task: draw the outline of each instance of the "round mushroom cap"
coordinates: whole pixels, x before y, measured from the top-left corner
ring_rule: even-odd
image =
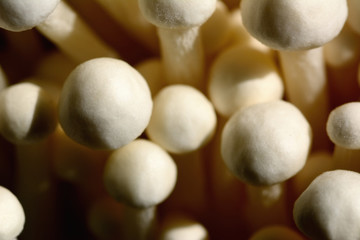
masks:
[[[252,185],[271,185],[285,181],[293,176],[302,169],[306,161],[310,148],[312,136],[310,125],[300,111],[293,104],[280,100],[265,103],[261,103],[247,107],[234,113],[225,125],[222,133],[221,142],[221,151],[222,157],[226,165],[233,174],[241,180]]]
[[[178,214],[165,218],[163,226],[161,229],[160,234],[159,240],[185,240],[183,239],[190,240],[209,240],[209,235],[207,230],[201,223],[194,220],[189,217],[182,215]]]
[[[71,138],[79,143],[91,148],[104,149],[115,149],[125,145],[137,138],[145,129],[150,119],[153,104],[150,91],[145,79],[135,69],[125,62],[121,60],[110,58],[96,58],[83,63],[74,69],[65,82],[59,101],[59,121],[65,133]]]
[[[347,4],[346,0],[303,0],[299,1],[281,0],[263,0],[259,1],[253,0],[243,0],[241,3],[241,12],[244,25],[250,34],[269,47],[279,50],[304,50],[319,47],[333,39],[341,30],[347,18],[348,12]]]
[[[360,235],[360,230],[359,226],[360,218],[360,207],[359,203],[360,195],[360,174],[355,172],[344,170],[334,170],[319,175],[299,197],[294,204],[293,215],[297,227],[306,235],[312,239],[340,239],[345,240],[358,239]]]
[[[188,0],[138,0],[140,9],[145,18],[150,22],[155,25],[159,27],[166,28],[188,28],[192,27],[199,26],[205,22],[212,15],[216,8],[216,0],[204,0],[200,1]]]
[[[209,93],[210,99],[219,113],[224,116],[229,117],[239,109],[258,103],[281,99],[283,95],[284,89],[283,82],[277,71],[275,64],[269,55],[241,44],[224,51],[215,61],[211,69],[209,81]]]
[[[10,31],[15,31],[15,32],[28,30],[36,26],[45,20],[55,9],[60,0],[0,0],[0,27]]]
[[[205,145],[211,138],[214,134],[217,120],[215,110],[211,103],[200,91],[193,87],[179,84],[180,85],[171,85],[164,88],[154,97],[154,107],[150,122],[146,130],[148,137],[153,141],[168,151],[174,153],[182,154],[194,151]]]
[[[351,102],[342,105],[332,110],[328,118],[326,126],[327,133],[332,142],[338,145],[347,149],[360,149],[360,128],[359,124],[360,120],[360,102]]]
[[[25,214],[23,208],[21,204],[15,195],[7,189],[1,186],[0,187],[0,239],[7,240],[15,239],[22,231],[25,223]]]
[[[177,168],[175,163],[169,154],[159,146],[147,140],[138,139],[121,148],[117,149],[109,158],[106,164],[104,172],[104,182],[107,190],[113,198],[130,206],[138,208],[146,208],[154,206],[165,200],[170,194],[174,188],[177,177]]]
[[[0,92],[0,132],[7,140],[15,144],[25,144],[39,141],[47,137],[54,131],[57,124],[55,102],[52,97],[39,86],[28,82],[23,82],[11,86]]]

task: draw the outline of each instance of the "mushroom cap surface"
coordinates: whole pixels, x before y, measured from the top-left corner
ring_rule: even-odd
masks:
[[[55,129],[57,123],[55,102],[51,96],[40,87],[32,83],[24,82],[10,86],[2,91],[0,94],[0,132],[7,140],[15,144],[23,144],[39,141],[50,135]]]
[[[25,222],[25,214],[23,208],[21,204],[15,195],[6,188],[0,186],[0,239],[5,240],[10,240],[14,239],[22,232]]]
[[[10,31],[24,31],[32,28],[44,21],[55,9],[60,0],[0,0],[0,27]]]
[[[169,152],[181,154],[196,150],[203,146],[210,140],[214,133],[217,120],[215,110],[211,103],[200,91],[193,87],[179,84],[180,85],[171,85],[164,88],[154,97],[154,107],[150,122],[146,130],[148,137],[153,141],[161,146]]]
[[[186,28],[198,26],[202,24],[212,15],[215,10],[216,6],[216,0],[201,0],[203,1],[195,0],[197,1],[191,0],[138,0],[140,9],[145,18],[150,22],[155,25],[159,27],[168,28]]]
[[[312,136],[310,125],[300,111],[293,104],[280,100],[265,103],[261,103],[250,106],[233,114],[226,124],[223,130],[221,140],[221,154],[224,161],[229,170],[237,177],[241,180],[249,184],[262,186],[271,185],[285,181],[293,176],[302,169],[306,161],[310,148]]]
[[[109,158],[106,164],[104,174],[104,180],[105,186],[109,193],[113,197],[118,201],[137,208],[145,208],[154,206],[165,200],[170,194],[174,188],[177,177],[177,168],[175,163],[169,154],[158,145],[147,140],[138,139],[121,148],[117,149]]]
[[[67,79],[62,90],[59,102],[59,121],[65,133],[71,138],[79,143],[87,146],[91,148],[104,149],[115,149],[125,145],[138,137],[145,129],[150,119],[152,108],[152,101],[150,91],[145,79],[135,69],[125,62],[121,60],[110,58],[96,58],[83,63],[74,69]]]
[[[360,124],[359,126],[360,118],[360,102],[350,102],[342,105],[332,110],[328,118],[326,126],[327,133],[332,142],[338,145],[347,149],[360,149]]]
[[[285,0],[243,0],[241,3],[241,10],[243,23],[250,34],[266,45],[274,49],[281,50],[304,50],[319,47],[333,39],[341,30],[347,18],[348,12],[347,4],[346,0],[303,0],[299,1]]]
[[[360,235],[360,230],[359,226],[360,218],[360,207],[359,203],[360,193],[360,174],[355,172],[344,170],[335,170],[326,172],[318,176],[300,196],[296,201],[294,205],[293,214],[294,219],[297,226],[303,233],[312,239],[344,239],[342,240],[358,239]]]
[[[284,89],[282,80],[277,71],[275,64],[269,55],[241,44],[230,48],[222,53],[215,61],[211,69],[209,81],[209,96],[214,105],[216,110],[223,116],[230,117],[236,110],[258,103],[281,99],[283,95]]]

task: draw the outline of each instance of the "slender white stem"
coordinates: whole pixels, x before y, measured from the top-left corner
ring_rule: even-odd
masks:
[[[172,29],[158,28],[158,32],[160,40],[162,57],[163,57],[163,61],[165,77],[169,84],[188,84],[198,88],[203,88],[204,68],[204,54],[199,33],[199,27],[194,27],[189,29]]]
[[[326,123],[329,112],[329,103],[328,88],[322,47],[305,51],[281,51],[279,52],[282,70],[284,75],[286,93],[289,100],[291,102],[300,109],[311,125],[313,130],[313,149],[327,149],[330,143],[326,133]]]
[[[37,26],[37,29],[45,36],[49,39],[65,53],[77,62],[81,62],[98,57],[118,57],[117,53],[103,42],[91,29],[78,15],[75,11],[68,6],[64,1],[61,1],[54,11],[44,22]]]
[[[133,239],[142,240],[153,239],[154,237],[155,230],[157,223],[157,219],[156,206],[143,209],[139,209],[133,208],[129,206],[125,206],[124,209],[124,239],[127,240],[135,240]]]

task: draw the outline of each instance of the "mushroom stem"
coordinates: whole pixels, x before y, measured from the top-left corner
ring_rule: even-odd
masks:
[[[99,4],[108,12],[111,17],[137,40],[145,46],[151,50],[155,52],[158,48],[158,39],[156,35],[156,30],[155,26],[146,21],[141,13],[138,5],[138,1],[134,0],[131,1],[127,0],[94,0]]]
[[[188,84],[201,89],[204,88],[204,54],[199,33],[199,27],[193,27],[188,29],[176,29],[158,28],[158,32],[160,40],[161,51],[163,60],[165,78],[169,84]]]
[[[117,53],[103,42],[89,27],[69,5],[63,1],[61,1],[52,13],[48,17],[47,19],[36,27],[39,31],[61,49],[66,54],[79,63],[97,57],[118,57]]]
[[[139,208],[135,208],[125,205],[124,206],[124,222],[123,220],[124,226],[124,240],[130,240],[135,239],[140,240],[153,239],[155,234],[154,230],[156,229],[157,221],[157,215],[156,211],[157,207],[155,206],[141,209]]]
[[[329,108],[328,88],[323,55],[323,50],[322,47],[304,51],[279,51],[280,60],[285,82],[286,93],[289,100],[291,102],[300,109],[309,122],[313,130],[313,149],[328,149],[330,145],[326,132],[325,126],[330,109]]]

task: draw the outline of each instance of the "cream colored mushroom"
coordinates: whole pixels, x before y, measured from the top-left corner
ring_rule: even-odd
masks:
[[[210,98],[214,105],[217,112],[226,117],[230,117],[235,112],[239,109],[258,103],[281,99],[283,96],[284,88],[282,80],[278,73],[277,68],[275,64],[269,55],[251,48],[245,45],[240,44],[223,51],[214,62],[211,69],[208,86]]]
[[[323,173],[318,176],[300,196],[296,201],[294,205],[293,214],[294,219],[297,226],[305,235],[312,239],[341,239],[345,240],[356,239],[360,236],[360,230],[358,224],[360,220],[360,210],[358,202],[360,195],[359,185],[360,181],[360,177],[359,173],[343,170],[336,170]]]
[[[12,31],[24,31],[36,27],[41,33],[52,41],[63,51],[75,60],[81,62],[97,57],[118,57],[117,53],[109,47],[105,45],[103,41],[95,35],[88,25],[84,22],[76,12],[70,8],[68,4],[63,1],[57,0],[43,0],[39,1],[25,0],[2,0],[0,3],[0,27]]]
[[[40,141],[49,136],[55,129],[57,123],[55,103],[51,96],[45,91],[37,85],[27,82],[23,82],[11,86],[3,90],[0,95],[0,133],[9,141],[16,144],[22,144]]]
[[[22,31],[30,29],[34,27],[44,21],[54,10],[58,4],[59,4],[60,0],[43,0],[39,1],[25,0],[0,0],[0,27],[12,31]]]
[[[169,84],[188,84],[200,88],[204,86],[204,62],[203,49],[199,33],[199,27],[214,13],[216,6],[216,0],[189,1],[167,0],[138,0],[140,9],[145,18],[150,22],[158,27],[158,32],[160,40],[161,52],[163,60],[165,77]]]
[[[250,106],[233,114],[224,127],[222,135],[221,148],[222,157],[229,170],[242,181],[255,185],[270,185],[282,182],[293,176],[302,169],[306,161],[310,148],[312,138],[311,131],[309,124],[299,110],[293,104],[280,100],[262,103]]]
[[[144,78],[133,68],[128,64],[120,60],[109,58],[98,58],[90,60],[79,65],[69,76],[64,85],[59,102],[59,121],[64,130],[67,135],[79,143],[92,148],[109,149],[116,149],[129,143],[138,137],[145,129],[150,119],[152,108],[152,103],[151,94],[148,86]]]
[[[360,149],[360,129],[359,125],[360,117],[360,102],[350,102],[352,103],[347,103],[340,106],[333,110],[329,115],[326,127],[329,137],[335,144],[348,149]]]
[[[126,227],[124,228],[127,232],[125,233],[129,239],[146,239],[151,233],[151,228],[154,223],[156,216],[156,206],[165,200],[170,194],[174,188],[177,177],[177,170],[176,165],[168,153],[157,145],[147,140],[138,139],[121,148],[117,149],[109,158],[106,164],[104,172],[104,183],[107,190],[112,197],[118,201],[127,204],[124,215],[127,215]]]
[[[154,107],[150,122],[146,130],[148,137],[168,151],[170,152],[179,154],[194,151],[202,147],[210,140],[214,133],[217,121],[215,111],[209,100],[198,90],[190,86],[184,85],[171,85],[162,89],[154,98]]]
[[[205,240],[209,239],[209,234],[207,230],[204,225],[197,221],[192,219],[187,216],[179,214],[173,214],[165,218],[165,219],[159,235],[160,235],[158,239],[161,240]]]
[[[0,239],[5,240],[12,240],[18,236],[22,231],[24,227],[25,221],[25,214],[22,205],[14,194],[6,188],[0,185]]]
[[[321,46],[336,37],[342,29],[347,17],[348,12],[346,0],[317,1],[307,0],[302,1],[272,0],[259,1],[245,0],[241,2],[242,19],[245,27],[255,38],[272,48],[279,50],[281,66],[283,71],[286,89],[286,94],[291,102],[295,104],[303,113],[310,123],[314,131],[314,149],[325,149],[329,147],[329,144],[324,127],[329,109],[328,88],[322,50]]]

